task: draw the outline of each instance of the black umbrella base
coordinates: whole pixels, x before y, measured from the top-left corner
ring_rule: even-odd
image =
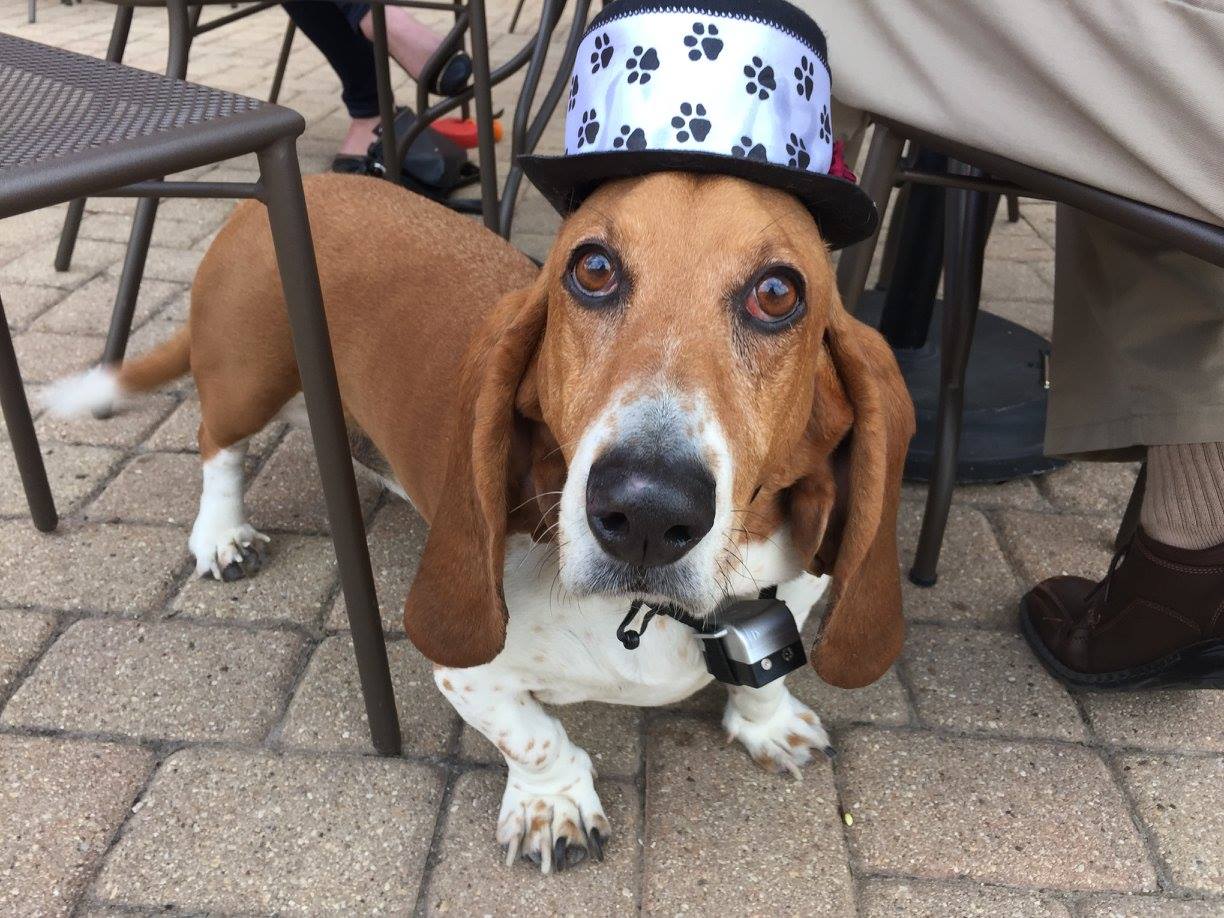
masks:
[[[1046,473],[1065,465],[1065,461],[1044,456],[1043,447],[1048,392],[1043,385],[1045,357],[1050,351],[1050,341],[1017,324],[981,310],[977,318],[965,383],[966,399],[956,478],[959,484],[999,482]],[[930,481],[935,448],[940,366],[939,343],[943,303],[937,299],[927,342],[921,349],[899,349],[894,352],[916,407],[917,430],[906,459],[905,480],[921,482]],[[857,317],[876,327],[883,307],[884,291],[865,291]]]

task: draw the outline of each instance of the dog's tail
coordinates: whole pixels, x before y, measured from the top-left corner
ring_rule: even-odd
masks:
[[[52,415],[59,417],[78,417],[90,413],[108,412],[120,406],[127,397],[152,390],[187,373],[190,367],[190,335],[186,327],[148,353],[118,365],[101,365],[79,374],[62,379],[49,386],[42,398],[42,403]]]

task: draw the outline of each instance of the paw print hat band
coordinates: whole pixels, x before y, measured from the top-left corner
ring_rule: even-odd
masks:
[[[670,170],[732,175],[792,193],[808,207],[828,243],[836,249],[861,240],[873,233],[878,219],[874,205],[835,155],[830,114],[830,75],[825,35],[808,15],[784,0],[701,0],[669,3],[665,0],[615,0],[593,19],[580,44],[570,84],[563,156],[520,156],[525,174],[559,212],[568,213],[605,180]]]

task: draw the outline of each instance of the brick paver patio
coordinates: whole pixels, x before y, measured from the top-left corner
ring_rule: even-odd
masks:
[[[107,421],[37,421],[64,521],[54,536],[31,528],[9,450],[0,448],[0,914],[108,916],[161,913],[718,914],[1160,916],[1224,916],[1224,694],[1069,695],[1037,666],[1014,630],[1014,606],[1026,583],[1058,571],[1100,574],[1135,468],[1077,465],[1043,479],[959,490],[938,588],[906,588],[912,633],[902,662],[876,686],[853,693],[830,689],[803,672],[795,691],[824,717],[840,755],[810,767],[802,783],[760,772],[740,749],[724,747],[718,726],[720,694],[712,689],[672,709],[644,711],[580,706],[561,715],[598,764],[600,793],[616,832],[606,863],[545,878],[526,866],[502,867],[493,831],[503,774],[492,748],[458,721],[399,628],[399,608],[424,538],[423,524],[401,500],[366,487],[369,527],[407,748],[403,760],[376,759],[369,746],[331,550],[306,437],[275,427],[256,440],[248,500],[255,524],[275,534],[269,564],[257,579],[227,585],[193,580],[185,543],[200,482],[194,440],[198,409],[188,382]],[[91,200],[71,272],[51,267],[63,208],[0,222],[0,289],[30,387],[86,366],[98,356],[127,236],[131,201]],[[192,272],[231,205],[171,200],[160,210],[131,348],[142,352],[185,320]],[[1025,201],[1020,224],[999,223],[991,243],[984,295],[989,308],[1049,333],[1054,211]],[[266,93],[285,19],[274,10],[196,41],[191,78],[255,96]],[[299,37],[283,98],[310,122],[300,147],[306,172],[324,170],[346,125],[336,82],[318,54]],[[74,7],[41,0],[37,25],[25,24],[25,2],[4,0],[0,29],[89,53],[104,53],[113,7],[91,0]],[[128,61],[155,70],[164,66],[165,22],[160,11],[137,10]],[[557,219],[530,190],[520,208],[514,241],[534,255],[546,251]],[[905,558],[911,553],[921,515],[921,489],[907,485],[901,517]],[[504,60],[523,38],[505,35],[511,2],[492,2],[495,59]],[[211,178],[252,180],[253,163],[244,159],[201,171]]]

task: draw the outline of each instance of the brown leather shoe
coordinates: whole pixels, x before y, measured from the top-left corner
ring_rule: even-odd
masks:
[[[1179,549],[1156,542],[1139,529],[1128,547],[1116,555],[1105,578],[1097,585],[1084,578],[1065,576],[1051,578],[1035,586],[1021,601],[1020,628],[1038,657],[1053,675],[1068,685],[1105,689],[1146,689],[1175,686],[1224,688],[1224,545],[1204,550]]]

